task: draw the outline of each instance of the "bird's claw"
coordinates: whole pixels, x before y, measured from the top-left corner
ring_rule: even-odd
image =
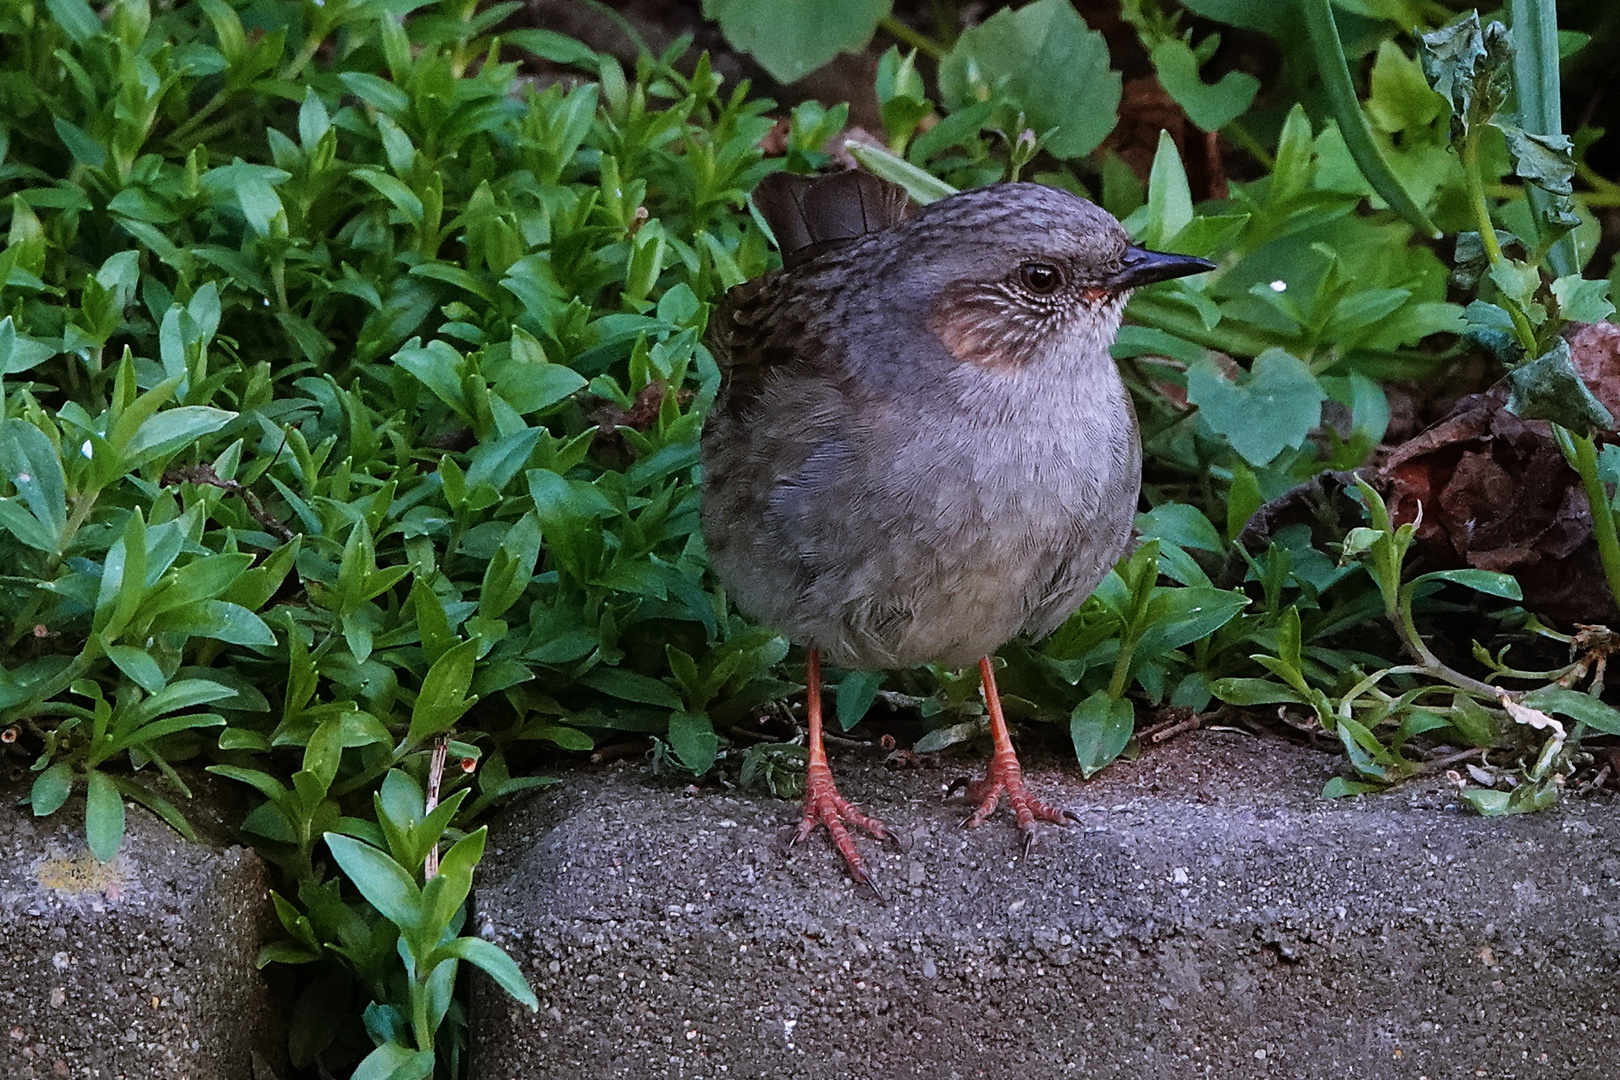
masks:
[[[994,759],[985,777],[971,784],[963,778],[953,782],[946,790],[947,796],[965,787],[968,802],[976,804],[975,809],[961,822],[964,828],[976,828],[990,818],[1005,795],[1023,839],[1022,848],[1023,857],[1027,858],[1033,847],[1036,835],[1035,822],[1040,821],[1056,824],[1080,823],[1080,818],[1071,811],[1051,806],[1036,799],[1027,792],[1021,770],[1015,760],[998,759]]]
[[[881,902],[885,898],[871,880],[849,828],[854,827],[883,843],[892,843],[897,850],[902,850],[899,838],[880,821],[865,814],[838,793],[829,771],[822,775],[813,769],[807,780],[804,809],[799,826],[791,843],[795,845],[807,839],[820,826],[826,829],[835,847],[844,860],[852,879],[859,885],[865,885]]]

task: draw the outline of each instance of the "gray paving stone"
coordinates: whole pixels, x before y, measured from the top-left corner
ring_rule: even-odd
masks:
[[[1085,1077],[1369,1080],[1470,1077],[1604,1079],[1620,1076],[1620,811],[1610,799],[1572,800],[1543,815],[1484,820],[1458,810],[1442,780],[1360,800],[1322,802],[1316,796],[1334,760],[1283,743],[1206,730],[1113,768],[1089,784],[1053,767],[1031,771],[1036,790],[1078,813],[1081,825],[1046,829],[1031,860],[1019,862],[1010,825],[960,830],[960,810],[938,802],[943,783],[980,762],[888,773],[873,753],[841,752],[833,762],[847,793],[907,835],[904,855],[864,845],[890,896],[883,905],[851,887],[819,837],[790,859],[782,846],[797,815],[791,803],[734,793],[686,793],[655,782],[635,763],[576,774],[510,811],[494,825],[476,896],[479,927],[517,956],[542,1002],[537,1015],[510,1003],[485,980],[474,981],[472,1080],[563,1078],[850,1080]]]
[[[83,847],[81,801],[70,803],[50,819],[36,819],[14,804],[17,792],[8,788],[0,807],[0,1076],[7,1080],[84,1077],[113,1080],[250,1080],[253,1049],[277,1054],[276,1015],[266,982],[252,964],[272,915],[263,867],[256,855],[241,847],[219,848],[189,843],[141,809],[129,808],[125,842],[114,862],[102,865]]]

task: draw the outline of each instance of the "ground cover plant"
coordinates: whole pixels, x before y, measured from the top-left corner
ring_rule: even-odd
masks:
[[[1129,750],[1134,730],[1223,706],[1255,710],[1344,752],[1347,768],[1324,794],[1353,795],[1449,766],[1481,813],[1548,806],[1620,724],[1602,692],[1608,632],[1547,615],[1502,571],[1422,555],[1423,522],[1377,468],[1391,417],[1390,380],[1432,389],[1467,366],[1510,376],[1507,409],[1547,421],[1553,464],[1568,461],[1602,589],[1620,590],[1611,415],[1565,331],[1609,317],[1613,263],[1598,226],[1620,187],[1584,158],[1601,133],[1562,134],[1559,70],[1601,45],[1530,0],[1484,16],[1414,3],[1126,3],[1119,14],[1184,123],[1182,142],[1157,134],[1138,173],[1110,143],[1123,100],[1112,47],[1067,0],[996,11],[976,27],[897,21],[885,3],[802,2],[838,38],[759,59],[787,78],[886,28],[873,91],[883,131],[853,139],[844,104],[807,102],[788,110],[725,80],[684,42],[628,66],[522,19],[519,5],[417,0],[208,0],[195,4],[26,0],[0,11],[0,189],[9,241],[0,257],[0,559],[0,738],[34,815],[82,811],[87,843],[103,859],[118,851],[128,799],[186,832],[185,799],[202,776],[252,794],[242,833],[274,866],[283,937],[263,950],[293,993],[290,1064],[299,1075],[458,1076],[466,1037],[456,977],[465,962],[532,1004],[516,965],[464,925],[490,808],[544,783],[565,754],[636,743],[670,776],[725,775],[791,795],[803,764],[773,706],[796,693],[801,672],[786,642],[736,616],[707,573],[697,526],[696,436],[719,374],[701,339],[710,302],[776,258],[744,198],[771,169],[818,170],[844,153],[924,199],[1014,175],[1092,194],[1146,244],[1213,258],[1220,271],[1143,291],[1118,348],[1142,416],[1148,471],[1139,547],[1051,640],[1004,649],[1003,694],[1028,726],[1062,725],[1087,776]],[[921,671],[836,674],[838,719],[851,729],[880,701],[918,719],[920,753],[975,739],[984,728],[974,680]],[[1220,66],[1220,25],[1308,39],[1314,66],[1255,76]],[[705,4],[740,49],[780,8],[759,0]],[[1250,164],[1220,195],[1193,198],[1209,145]]]

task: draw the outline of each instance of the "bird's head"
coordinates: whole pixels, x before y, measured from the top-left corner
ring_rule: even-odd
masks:
[[[1077,347],[1091,355],[1113,343],[1127,296],[1137,286],[1212,269],[1214,264],[1199,258],[1151,251],[1132,244],[1120,224],[1098,206],[1062,190],[1029,183],[1006,183],[959,193],[923,208],[883,233],[890,256],[883,274],[890,287],[919,307],[928,329],[957,361],[993,371],[1018,371],[1053,349],[1068,352]]]

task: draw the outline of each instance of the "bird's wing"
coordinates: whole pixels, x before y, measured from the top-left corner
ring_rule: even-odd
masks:
[[[902,187],[856,169],[814,177],[778,172],[764,177],[753,193],[754,204],[771,228],[786,266],[792,267],[861,236],[890,227],[902,219],[909,208],[909,197]]]

